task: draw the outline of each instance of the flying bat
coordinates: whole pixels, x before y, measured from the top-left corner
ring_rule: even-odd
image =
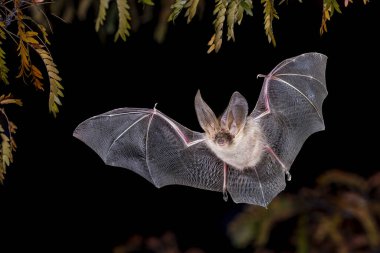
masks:
[[[319,53],[306,53],[283,61],[267,75],[258,75],[265,78],[255,109],[249,114],[247,100],[238,92],[233,93],[227,108],[222,115],[218,118],[202,98],[199,90],[195,98],[195,111],[203,133],[190,130],[156,109],[134,108],[120,108],[90,118],[78,125],[74,132],[74,136],[82,141],[95,151],[107,165],[126,168],[135,172],[159,188],[168,185],[184,185],[214,191],[222,192],[226,201],[229,193],[234,202],[254,204],[266,207],[276,195],[286,187],[286,179],[290,180],[290,168],[306,139],[312,134],[325,129],[321,106],[327,94],[325,75],[327,57]]]

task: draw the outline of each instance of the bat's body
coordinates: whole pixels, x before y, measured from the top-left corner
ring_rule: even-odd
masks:
[[[325,79],[326,56],[316,53],[308,53],[281,62],[265,77],[263,87],[255,109],[248,115],[248,106],[244,97],[237,92],[232,95],[229,105],[221,117],[217,118],[198,93],[195,99],[195,107],[198,119],[204,133],[192,131],[179,124],[156,109],[126,108],[117,109],[91,118],[81,123],[74,132],[74,136],[86,143],[109,165],[127,168],[142,176],[157,187],[173,184],[185,185],[210,190],[224,192],[225,196],[229,193],[234,201],[266,206],[275,196],[285,188],[285,175],[290,176],[289,171],[291,165],[306,139],[313,133],[325,129],[322,114],[322,104],[327,94]]]
[[[237,169],[242,170],[246,168],[254,167],[261,160],[262,154],[265,149],[265,140],[263,135],[258,124],[253,118],[249,118],[246,123],[245,127],[234,137],[233,143],[227,147],[216,144],[211,138],[206,138],[206,144],[217,157],[229,165]]]

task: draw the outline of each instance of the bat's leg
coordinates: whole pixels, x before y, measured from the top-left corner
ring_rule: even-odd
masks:
[[[289,171],[289,170],[279,158],[275,153],[271,147],[267,146],[265,147],[268,152],[276,159],[281,166],[286,175],[286,177],[287,181],[291,181],[291,175]]]
[[[224,201],[227,201],[228,199],[227,185],[227,181],[228,167],[226,163],[224,161],[223,166],[224,175],[223,186],[223,197]]]

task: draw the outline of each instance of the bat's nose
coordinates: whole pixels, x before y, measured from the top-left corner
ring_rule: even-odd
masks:
[[[222,138],[218,138],[216,141],[218,145],[223,146],[225,146],[226,142],[226,140]]]

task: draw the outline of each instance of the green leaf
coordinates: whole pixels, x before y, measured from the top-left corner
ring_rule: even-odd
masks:
[[[199,0],[189,0],[185,6],[186,9],[187,7],[187,10],[185,14],[185,17],[187,17],[187,23],[191,23],[190,22],[195,15],[197,10],[197,5],[198,7]]]
[[[100,27],[103,25],[106,18],[107,10],[109,6],[109,1],[111,0],[100,0],[98,15],[96,21],[95,27],[96,31],[99,31]]]
[[[4,50],[2,48],[2,40],[4,40],[6,39],[6,35],[3,29],[5,28],[5,26],[4,22],[0,22],[0,80],[7,85],[9,84],[8,78],[8,74],[9,70],[7,66],[6,67],[5,55],[6,55]]]
[[[268,42],[273,44],[274,48],[276,45],[276,43],[273,31],[273,20],[274,18],[279,19],[276,9],[274,7],[274,1],[272,0],[261,0],[261,4],[262,3],[264,7],[264,12],[263,10],[264,16],[264,26],[265,32],[267,36],[268,40]]]
[[[126,39],[130,34],[131,25],[130,24],[131,16],[129,10],[130,8],[127,0],[116,0],[118,12],[119,22],[118,29],[115,35],[114,41],[117,41],[120,36],[124,42]]]
[[[140,0],[137,2],[142,3],[150,6],[154,6],[154,2],[151,0]]]
[[[253,16],[253,12],[252,11],[253,7],[252,0],[244,0],[240,2],[240,6],[244,9],[245,13],[251,16]]]
[[[185,6],[188,1],[189,0],[175,0],[175,3],[171,5],[171,11],[170,15],[168,19],[168,21],[172,21],[174,22],[175,20],[181,12]]]

